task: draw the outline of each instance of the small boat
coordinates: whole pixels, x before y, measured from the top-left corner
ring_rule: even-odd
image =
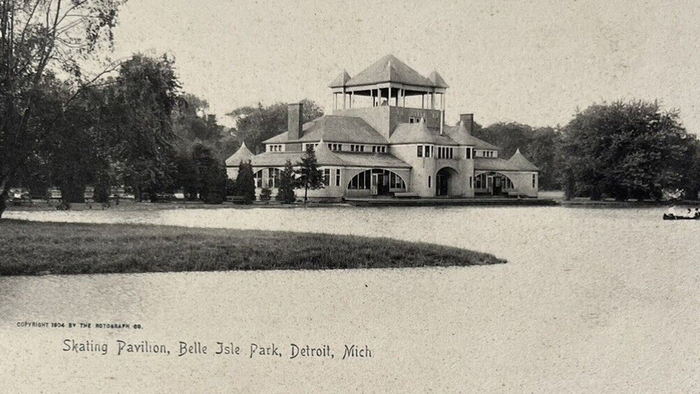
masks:
[[[664,215],[663,213],[663,220],[700,220],[700,215],[695,215],[691,217],[687,216],[678,216],[673,214],[669,214],[665,213]]]

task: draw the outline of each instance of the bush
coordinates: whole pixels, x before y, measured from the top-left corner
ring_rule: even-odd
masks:
[[[269,201],[271,198],[271,189],[265,187],[261,189],[261,190],[259,198],[262,201]]]

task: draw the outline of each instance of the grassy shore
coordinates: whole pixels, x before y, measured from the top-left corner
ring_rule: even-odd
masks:
[[[243,230],[199,229],[165,226],[109,224],[74,224],[34,222],[3,219],[0,223],[0,275],[119,273],[183,271],[213,271],[236,270],[392,268],[432,266],[462,266],[506,263],[493,255],[455,248],[423,243],[413,243],[380,238],[299,233]]]

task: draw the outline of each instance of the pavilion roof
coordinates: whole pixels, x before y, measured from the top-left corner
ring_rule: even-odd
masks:
[[[442,145],[460,145],[446,134],[440,134],[439,131],[430,129],[426,125],[425,120],[421,118],[421,121],[417,123],[401,123],[395,128],[390,138],[390,142],[394,144],[409,143],[407,144],[422,143]]]
[[[302,128],[303,134],[298,140],[290,141],[287,132],[282,133],[263,142],[267,144],[272,143],[303,142],[314,142],[322,139],[327,142],[344,143],[388,144],[386,139],[379,134],[376,130],[365,121],[358,117],[335,115],[325,115],[310,122],[305,123]]]
[[[452,139],[461,145],[466,145],[475,147],[477,149],[481,149],[500,150],[497,146],[491,144],[478,138],[473,136],[466,128],[461,121],[455,126],[444,126],[444,133]]]
[[[433,71],[428,77],[428,79],[432,82],[434,86],[442,88],[447,88],[449,87],[442,77],[437,71]]]
[[[390,54],[381,58],[371,65],[346,82],[344,86],[352,86],[371,85],[388,82],[394,82],[409,85],[413,85],[431,87],[438,87],[429,79],[423,76],[415,70],[394,56]]]
[[[341,87],[346,86],[346,84],[351,78],[349,74],[348,74],[346,70],[343,70],[328,86],[332,88],[337,87]]]

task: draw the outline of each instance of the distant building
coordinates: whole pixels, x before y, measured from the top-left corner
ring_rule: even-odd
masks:
[[[472,197],[476,195],[517,195],[538,197],[538,168],[517,151],[508,161],[499,157],[499,148],[472,136],[473,114],[463,114],[455,127],[446,125],[444,119],[445,95],[448,85],[436,71],[425,77],[392,55],[387,55],[352,78],[345,70],[329,85],[334,97],[334,112],[302,125],[302,104],[289,104],[287,131],[265,141],[266,151],[255,155],[244,145],[226,161],[228,176],[235,179],[240,160],[251,160],[258,192],[262,187],[277,188],[280,171],[288,160],[294,164],[299,161],[307,146],[313,145],[327,187],[309,192],[311,197],[328,198],[413,195],[423,197],[446,196]]]

